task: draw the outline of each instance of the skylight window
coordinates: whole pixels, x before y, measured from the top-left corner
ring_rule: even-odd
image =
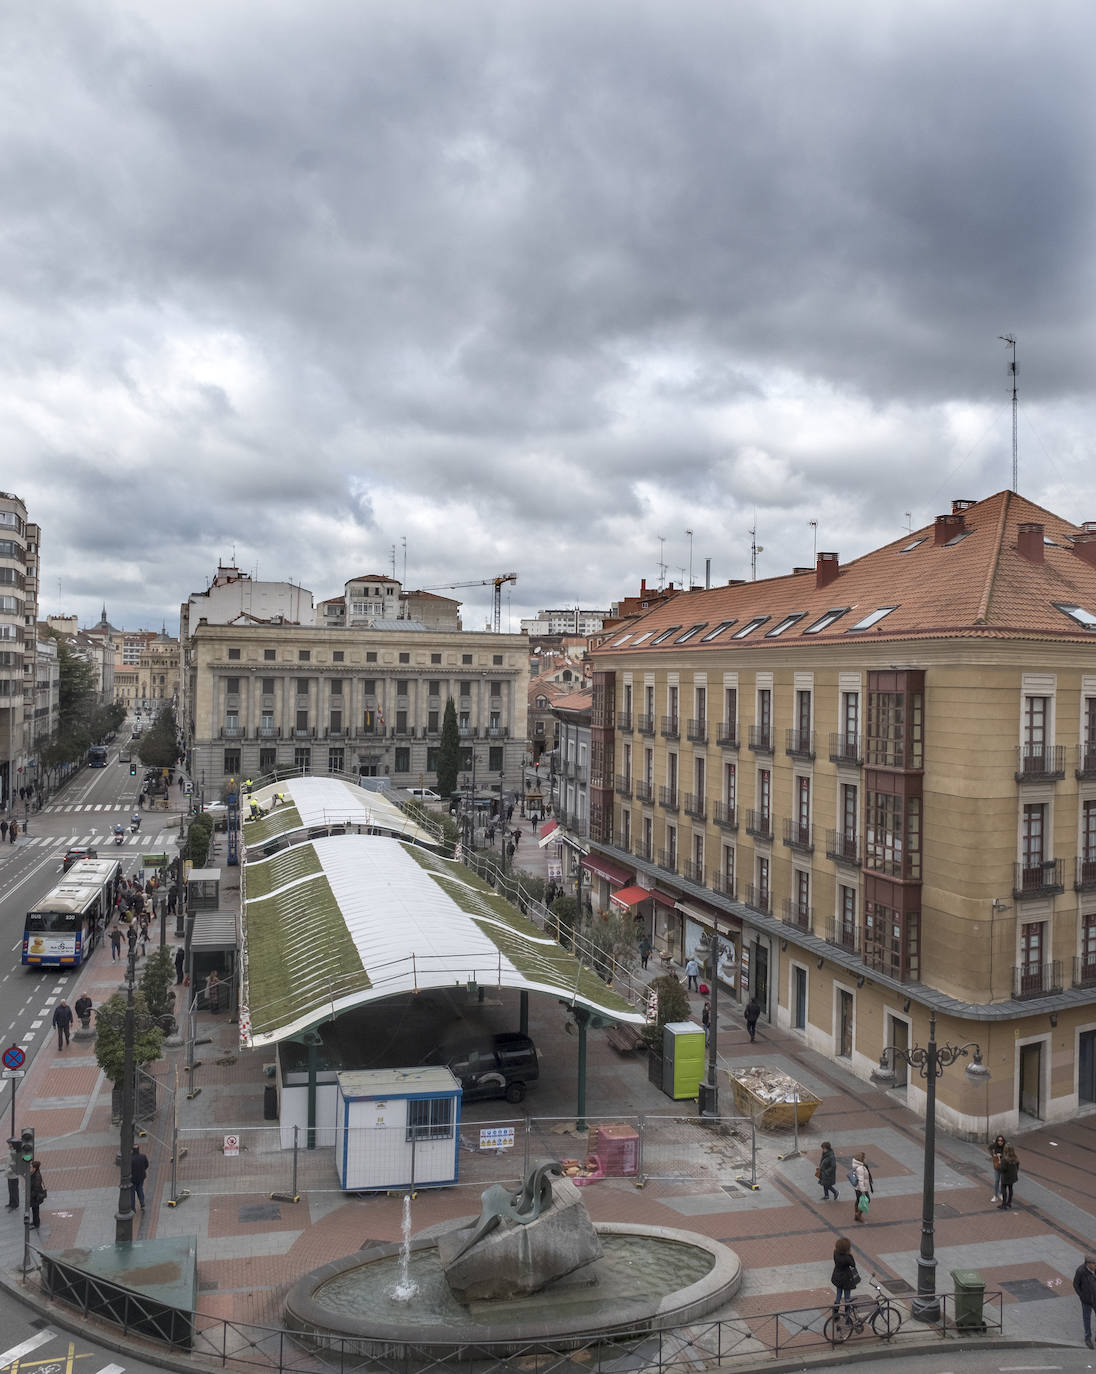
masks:
[[[679,644],[685,643],[694,636],[701,630],[704,629],[708,622],[699,622],[691,627],[681,635],[678,638],[675,642]]]
[[[753,618],[742,626],[731,638],[740,639],[746,637],[754,630],[768,621],[770,617],[766,615],[762,615]]]
[[[765,637],[776,637],[782,634],[792,626],[797,623],[805,617],[805,612],[793,613],[785,617],[766,633]]]
[[[928,541],[926,536],[918,538],[901,549],[899,552],[904,554],[910,552]]]
[[[654,632],[652,631],[648,631],[639,635],[634,642],[633,647],[636,647],[651,637]]]
[[[631,637],[631,633],[629,632],[613,642],[612,647],[618,647],[626,643]]]
[[[682,628],[678,623],[668,628],[656,636],[651,642],[651,647],[658,645],[665,641]]]
[[[968,529],[959,532],[950,539],[945,542],[945,547],[953,547],[968,537],[973,533],[973,529]]]
[[[830,609],[810,625],[804,629],[803,634],[817,634],[830,627],[833,623],[846,614],[850,607]]]
[[[702,636],[701,642],[708,643],[714,640],[726,630],[737,623],[737,618],[732,618],[721,622],[712,629]]]
[[[1052,605],[1086,629],[1091,630],[1096,629],[1096,615],[1086,609],[1074,604],[1053,602]]]
[[[875,625],[897,608],[893,605],[878,608],[865,616],[861,620],[850,626],[846,632],[851,633],[867,630]]]

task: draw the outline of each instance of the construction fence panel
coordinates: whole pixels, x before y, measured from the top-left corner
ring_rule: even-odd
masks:
[[[669,1191],[705,1189],[738,1191],[756,1184],[754,1124],[750,1118],[705,1118],[646,1114],[642,1120],[642,1163],[644,1180]]]

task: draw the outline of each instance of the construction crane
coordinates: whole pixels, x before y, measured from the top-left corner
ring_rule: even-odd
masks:
[[[500,633],[501,627],[501,598],[503,585],[511,582],[515,583],[518,579],[516,573],[512,572],[489,578],[421,588],[425,591],[433,591],[457,589],[490,585],[494,587],[493,616],[493,632]]]

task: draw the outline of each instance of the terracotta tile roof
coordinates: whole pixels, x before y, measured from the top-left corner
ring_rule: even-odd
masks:
[[[574,711],[582,711],[592,708],[593,693],[592,686],[575,691],[571,691],[554,697],[552,701],[553,708]]]
[[[684,593],[609,635],[593,655],[640,652],[679,654],[694,649],[847,642],[861,636],[879,641],[931,637],[1045,637],[1096,642],[1096,635],[1053,606],[1055,602],[1075,603],[1096,616],[1096,567],[1074,550],[1073,539],[1082,529],[1010,491],[1002,491],[949,517],[968,532],[954,544],[936,543],[936,524],[914,531],[841,567],[828,585],[819,586],[816,571]],[[1043,526],[1043,542],[1031,534],[1033,548],[1042,550],[1043,561],[1033,561],[1018,550],[1018,529],[1023,523]],[[875,624],[850,635],[850,628],[877,609],[894,607]],[[846,612],[816,633],[806,633],[826,612],[840,609]],[[733,638],[752,618],[768,617],[744,639]],[[802,617],[773,638],[771,632],[792,614]],[[736,622],[712,640],[703,641],[721,622]],[[680,638],[697,625],[703,626],[682,643]],[[663,633],[676,625],[681,628],[661,639]]]
[[[399,585],[396,580],[385,575],[374,573],[370,573],[352,577],[347,579],[347,583],[370,582],[391,583],[394,585]]]

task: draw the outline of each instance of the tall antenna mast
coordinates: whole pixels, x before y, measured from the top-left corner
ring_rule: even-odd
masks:
[[[818,521],[813,519],[808,522],[812,530],[813,542],[813,563],[817,566],[817,535]]]
[[[688,579],[688,585],[687,590],[691,590],[693,582],[693,529],[686,529],[684,533],[688,536],[689,542],[689,556]]]
[[[401,536],[403,555],[403,582],[406,586],[407,574],[407,536]]]
[[[1016,338],[1010,334],[998,336],[1011,352],[1011,357],[1009,370],[1012,380],[1012,455],[1011,488],[1015,492],[1018,487],[1018,406],[1017,383]]]
[[[658,588],[660,592],[664,589],[665,575],[667,569],[667,565],[664,560],[664,554],[665,536],[657,535],[656,537],[659,543],[659,554],[658,565],[659,583]]]
[[[754,516],[754,522],[749,532],[751,537],[751,580],[756,580],[757,574],[757,554],[764,552],[764,547],[757,544],[756,539],[757,530],[756,521],[756,510]]]

